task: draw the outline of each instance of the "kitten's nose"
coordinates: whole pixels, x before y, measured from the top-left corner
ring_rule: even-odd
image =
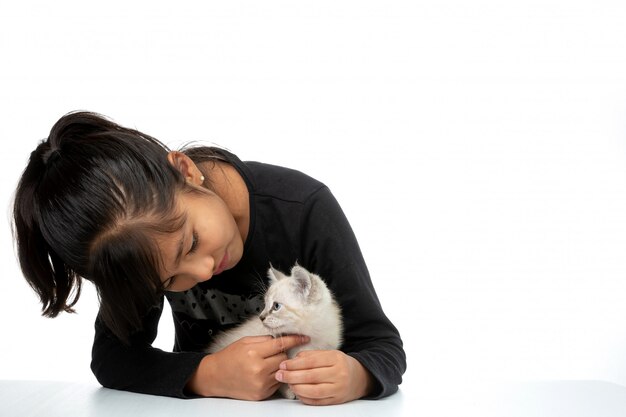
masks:
[[[259,317],[261,321],[264,321],[266,317],[267,316],[263,314],[262,313]]]

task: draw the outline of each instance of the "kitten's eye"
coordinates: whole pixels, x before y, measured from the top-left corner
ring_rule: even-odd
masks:
[[[272,310],[275,311],[279,310],[282,306],[283,305],[277,302],[276,301],[273,305]]]

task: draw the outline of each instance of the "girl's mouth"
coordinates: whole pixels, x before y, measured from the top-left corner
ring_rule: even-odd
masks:
[[[226,268],[228,261],[228,254],[226,251],[222,260],[218,266],[216,272],[215,270],[214,275],[217,275],[224,271],[225,267]]]

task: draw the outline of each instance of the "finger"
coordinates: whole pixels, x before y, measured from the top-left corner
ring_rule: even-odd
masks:
[[[329,351],[302,351],[294,358],[287,360],[280,364],[280,369],[287,370],[303,370],[316,368],[329,367],[334,365],[337,361],[335,355]]]
[[[332,397],[321,399],[315,399],[303,397],[298,397],[298,398],[303,404],[315,406],[319,406],[332,405],[339,404],[343,401],[339,401],[336,397]]]
[[[300,357],[313,356],[318,355],[324,352],[326,352],[322,350],[301,350],[296,356],[296,357]]]
[[[328,367],[324,368],[320,368],[297,371],[287,371],[279,370],[276,374],[276,379],[281,382],[289,384],[309,384],[328,383],[333,381],[334,373],[332,368]]]
[[[265,358],[272,356],[285,351],[299,345],[307,343],[310,339],[306,336],[294,335],[289,335],[266,341],[264,344],[265,346],[259,348],[258,352]]]
[[[328,383],[323,383],[321,384],[309,384],[291,385],[290,388],[299,398],[303,398],[319,400],[328,399],[334,397],[336,388],[333,386],[336,384]]]
[[[273,394],[278,390],[281,385],[282,384],[277,382],[276,384],[272,383],[271,384],[269,387],[268,391],[272,394]]]
[[[280,353],[273,356],[268,357],[263,359],[265,370],[266,368],[273,379],[276,373],[279,369],[280,364],[287,359],[286,353]]]
[[[271,336],[267,335],[265,336],[247,336],[240,339],[242,342],[247,343],[259,343],[268,341],[273,339]]]
[[[281,383],[275,379],[275,375],[272,373],[268,373],[268,374],[264,379],[263,385],[265,388],[266,392],[268,392],[268,396],[274,393],[282,384],[283,383]]]

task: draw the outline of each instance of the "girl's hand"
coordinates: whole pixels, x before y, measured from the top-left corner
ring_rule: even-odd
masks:
[[[360,398],[368,395],[372,388],[373,378],[369,372],[355,359],[338,350],[325,350],[323,351],[302,351],[294,358],[280,363],[280,369],[276,374],[276,379],[281,382],[289,384],[291,389],[303,403],[311,405],[322,405],[339,404]]]
[[[270,336],[258,336],[242,338],[218,352],[204,357],[188,384],[187,389],[199,395],[209,397],[223,397],[247,400],[262,400],[271,396],[279,388],[279,383],[275,378],[275,373],[279,368],[279,364],[287,358],[285,351],[291,348],[308,342],[308,338],[292,335],[274,339]]]

